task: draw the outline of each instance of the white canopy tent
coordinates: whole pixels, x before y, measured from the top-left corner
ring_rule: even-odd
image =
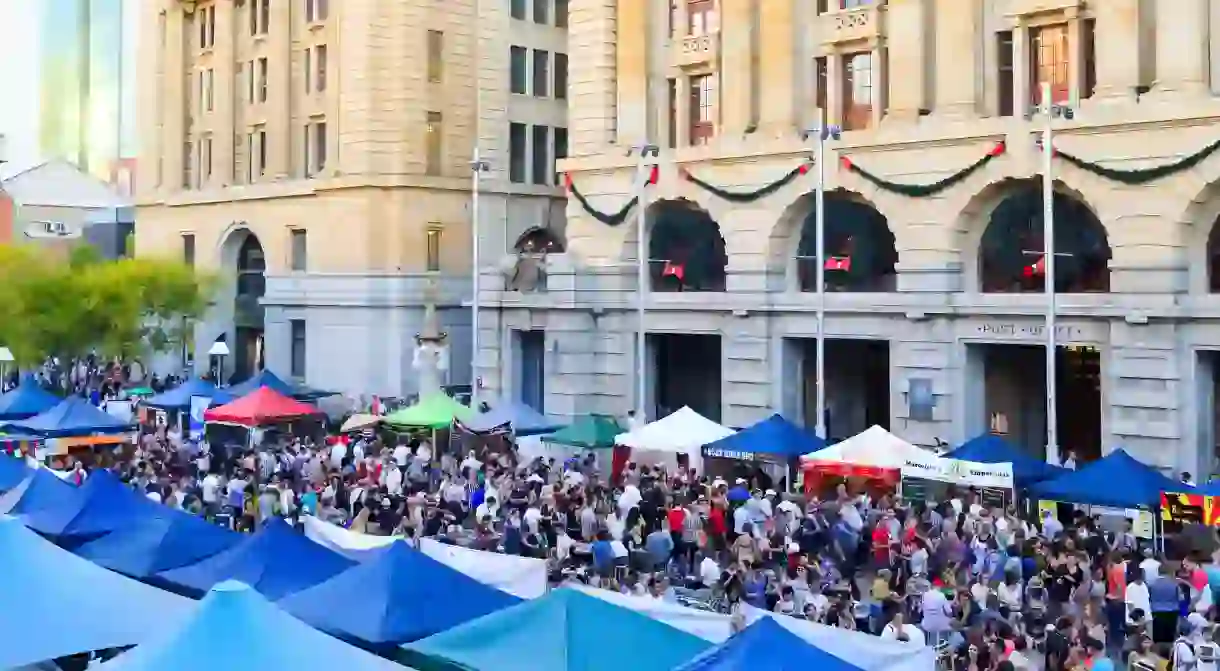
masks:
[[[866,469],[896,470],[906,477],[920,478],[968,486],[1013,489],[1012,463],[987,464],[940,457],[931,451],[920,448],[896,436],[880,426],[874,425],[868,429],[846,440],[821,450],[804,455],[801,459],[806,463],[826,465],[838,464]]]
[[[672,414],[634,430],[616,436],[615,441],[617,445],[628,447],[632,449],[632,461],[643,464],[662,464],[672,467],[676,465],[676,454],[686,454],[692,467],[702,471],[702,446],[732,435],[734,431],[701,415],[686,405]]]

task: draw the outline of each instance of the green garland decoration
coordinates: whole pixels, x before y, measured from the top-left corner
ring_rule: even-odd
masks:
[[[841,157],[840,161],[843,167],[883,190],[914,198],[931,196],[946,190],[964,180],[1006,152],[1006,143],[998,142],[982,157],[961,170],[935,182],[924,184],[902,184],[885,179],[859,166],[848,157]]]
[[[634,196],[617,211],[612,213],[603,212],[592,205],[584,194],[575,185],[570,174],[565,173],[564,178],[566,189],[574,196],[578,203],[585,212],[603,224],[614,227],[621,225],[626,220],[629,213],[639,202],[639,196]],[[656,184],[658,179],[658,169],[653,165],[647,184]]]
[[[770,195],[808,172],[810,165],[806,162],[791,170],[776,180],[751,191],[734,191],[725,189],[712,184],[695,176],[683,168],[680,171],[681,177],[702,189],[726,201],[740,203],[748,203]]]
[[[1124,170],[1106,167],[1065,152],[1054,149],[1055,156],[1076,167],[1104,178],[1130,185],[1145,184],[1193,168],[1220,150],[1220,140],[1217,140],[1195,153],[1168,164],[1154,167]]]

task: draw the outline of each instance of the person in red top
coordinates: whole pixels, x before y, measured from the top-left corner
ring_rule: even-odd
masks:
[[[727,531],[725,517],[725,511],[722,503],[723,499],[718,501],[714,499],[709,509],[708,522],[708,550],[718,558],[721,551],[727,547],[725,537]]]
[[[671,558],[686,557],[686,545],[683,541],[683,532],[687,513],[684,507],[675,500],[671,502],[669,510],[666,514],[667,522],[667,526],[671,536],[673,548],[671,554]]]
[[[891,566],[891,545],[892,541],[889,533],[888,522],[889,512],[886,516],[877,523],[872,533],[872,550],[877,569],[888,568]]]

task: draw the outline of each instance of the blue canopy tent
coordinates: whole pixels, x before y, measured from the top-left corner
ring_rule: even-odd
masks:
[[[673,671],[738,671],[744,669],[765,669],[769,671],[805,671],[812,668],[821,671],[862,671],[858,667],[812,645],[783,627],[773,617],[761,617],[747,628],[692,660],[678,667]]]
[[[0,506],[0,514],[9,514],[15,516],[29,515],[38,511],[74,504],[83,496],[82,491],[73,484],[63,480],[45,467],[27,470],[28,479],[13,488],[5,495],[16,499],[9,510],[4,510]]]
[[[162,507],[123,483],[117,476],[104,469],[95,469],[80,487],[73,492],[77,495],[64,497],[53,504],[33,509],[21,515],[22,521],[30,528],[44,535],[61,540],[73,539],[78,540],[101,536],[115,530],[135,524],[142,519],[160,514]]]
[[[23,459],[12,457],[0,452],[0,493],[5,492],[17,486],[31,474],[31,471]]]
[[[194,564],[157,573],[155,579],[192,596],[204,594],[216,584],[229,580],[237,580],[250,585],[261,594],[272,600],[278,600],[291,594],[320,583],[353,566],[354,562],[305,538],[281,520],[275,519],[251,536],[227,550]]]
[[[724,438],[704,446],[703,451],[704,456],[751,460],[760,454],[775,455],[785,460],[798,458],[806,454],[825,448],[827,444],[824,440],[808,432],[776,413],[765,419]]]
[[[197,563],[233,547],[245,537],[240,534],[210,523],[198,517],[163,506],[160,514],[135,520],[131,524],[82,545],[75,550],[76,554],[109,569],[137,579],[147,579],[158,573]]]
[[[219,389],[209,382],[200,378],[193,378],[173,389],[146,399],[143,404],[148,406],[166,410],[176,410],[185,411],[190,409],[192,397],[206,397],[211,399],[211,403],[215,405],[228,403],[235,399],[229,391]]]
[[[481,413],[468,421],[461,422],[462,426],[474,432],[486,432],[508,424],[517,436],[527,436],[553,433],[564,426],[549,419],[529,406],[516,401],[503,400],[486,412]]]
[[[222,389],[234,399],[247,395],[265,386],[283,395],[292,397],[298,400],[315,400],[336,394],[333,392],[314,389],[301,385],[295,385],[285,381],[269,370],[264,369],[250,379],[236,385]]]
[[[948,458],[990,464],[1011,463],[1015,482],[1018,486],[1025,487],[1044,481],[1053,479],[1069,473],[1068,469],[1053,465],[1024,453],[1000,436],[988,433],[969,440],[944,456]]]
[[[0,420],[17,420],[29,418],[51,409],[60,403],[61,399],[41,387],[33,375],[25,375],[17,387],[0,396]]]
[[[0,582],[0,631],[6,632],[0,650],[0,669],[15,669],[63,656],[140,643],[164,633],[186,616],[193,604],[188,600],[140,583],[107,570],[56,546],[26,528],[17,520],[0,516],[0,555],[3,559]]]
[[[288,615],[244,584],[227,582],[216,587],[198,605],[193,614],[180,623],[169,634],[148,641],[100,667],[117,671],[162,671],[168,669],[179,671],[267,671],[273,669],[300,671],[332,671],[339,669],[378,671],[404,671],[403,667],[326,635]]]
[[[1159,506],[1162,491],[1193,491],[1191,487],[1164,475],[1154,468],[1135,459],[1119,448],[1099,460],[1086,464],[1077,471],[1070,471],[1058,478],[1035,485],[1031,489],[1031,494],[1037,498],[1079,504],[1124,508],[1154,508]]]
[[[378,554],[375,559],[344,572],[318,585],[296,593],[277,603],[284,610],[321,630],[340,638],[371,647],[390,646],[417,640],[522,602],[519,598],[486,585],[412,548],[397,540]]]
[[[97,408],[82,398],[74,396],[64,400],[53,408],[31,418],[7,423],[4,428],[37,435],[49,438],[121,433],[133,430],[132,424],[111,415]]]

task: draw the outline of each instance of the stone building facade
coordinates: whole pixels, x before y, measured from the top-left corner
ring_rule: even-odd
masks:
[[[634,406],[638,293],[635,207],[622,218],[610,217],[639,195],[647,218],[649,281],[643,293],[648,334],[709,334],[720,339],[713,404],[723,424],[742,427],[777,410],[812,425],[804,343],[817,335],[818,294],[809,291],[815,165],[803,130],[817,125],[820,109],[843,133],[825,144],[824,170],[827,199],[825,338],[881,342],[865,356],[828,351],[827,394],[832,413],[852,414],[851,367],[885,359],[884,424],[915,444],[956,443],[989,429],[1012,434],[1035,453],[1045,442],[1043,355],[1003,345],[1040,346],[1045,340],[1039,133],[1048,122],[1054,134],[1058,338],[1069,356],[1093,356],[1093,408],[1059,408],[1061,448],[1104,453],[1119,446],[1158,466],[1208,473],[1214,460],[1216,410],[1212,352],[1220,350],[1220,300],[1212,270],[1220,158],[1211,155],[1220,136],[1220,31],[1220,3],[1201,0],[873,0],[571,0],[571,157],[560,163],[572,185],[567,211],[566,253],[547,258],[545,291],[505,291],[498,269],[482,272],[483,316],[479,370],[487,387],[512,395],[525,378],[521,340],[540,341],[547,412],[562,418],[593,411],[621,414]],[[647,142],[660,146],[656,183],[638,189],[637,162],[627,149]],[[1041,103],[1042,82],[1072,119],[1029,113]],[[717,281],[689,282],[692,267],[725,266]],[[650,380],[647,410],[656,413],[655,380]],[[691,243],[709,230],[723,242]],[[851,265],[871,265],[854,277]]]
[[[154,0],[142,10],[139,84],[142,147],[136,253],[180,257],[221,276],[224,288],[207,320],[196,328],[194,368],[223,363],[205,355],[219,338],[227,343],[226,376],[243,377],[264,366],[312,385],[356,395],[405,396],[415,391],[410,357],[428,299],[435,299],[451,344],[450,384],[469,384],[471,271],[472,155],[477,145],[488,168],[480,181],[481,248],[496,261],[529,230],[562,227],[562,191],[555,181],[554,160],[566,154],[567,2],[473,0]],[[161,362],[164,369],[180,368],[183,356]]]

